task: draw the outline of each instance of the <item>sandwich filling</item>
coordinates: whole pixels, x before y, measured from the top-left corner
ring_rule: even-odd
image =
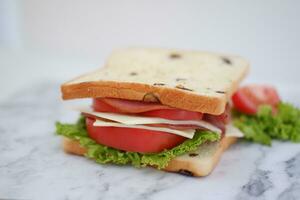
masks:
[[[173,158],[180,155],[197,150],[202,144],[219,141],[225,136],[226,129],[229,125],[231,120],[230,113],[230,108],[228,104],[223,114],[217,116],[174,108],[157,103],[108,98],[95,98],[90,108],[77,108],[83,115],[76,125],[57,123],[57,133],[79,141],[82,146],[86,147],[87,151],[86,156],[94,159],[98,162],[103,163],[111,162],[119,164],[126,164],[130,163],[136,166],[142,166],[151,165],[160,168],[166,167],[169,161]],[[234,137],[242,137],[243,135],[238,130]]]
[[[93,99],[92,109],[79,109],[86,117],[86,124],[88,133],[90,137],[99,143],[121,150],[143,153],[158,153],[166,149],[170,149],[182,143],[187,139],[192,139],[196,130],[207,130],[224,135],[226,125],[230,120],[230,114],[228,108],[222,115],[216,116],[190,111],[178,109],[155,103],[127,100],[107,98]]]

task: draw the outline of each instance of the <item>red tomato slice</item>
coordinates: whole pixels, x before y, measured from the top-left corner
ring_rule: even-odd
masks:
[[[276,111],[277,106],[280,101],[280,98],[275,88],[271,86],[263,85],[250,85],[242,87],[232,96],[232,100],[235,108],[239,111],[246,114],[256,114],[260,105],[268,105],[272,106],[274,112],[275,111]]]
[[[93,99],[93,103],[92,104],[93,110],[100,112],[109,112],[118,113],[122,113],[121,111],[114,107],[106,103],[100,99]]]
[[[99,98],[94,100],[95,104],[100,103],[98,102],[103,102],[112,107],[116,109],[120,112],[125,113],[138,113],[145,112],[153,110],[162,109],[173,109],[173,108],[158,103],[154,103],[138,101],[121,99],[109,98]]]
[[[141,102],[125,100],[109,99],[103,98],[93,99],[93,108],[95,111],[102,112],[125,113],[133,114],[137,113],[143,116],[156,117],[174,120],[201,120],[203,115],[202,113],[172,108],[170,107],[158,104]],[[119,106],[123,105],[123,107]],[[124,100],[124,103],[120,103],[123,102]],[[113,103],[110,102],[115,102]]]
[[[98,143],[118,149],[126,151],[134,152],[147,153],[157,153],[163,151],[163,150],[172,148],[182,143],[186,138],[177,135],[159,131],[155,131],[142,129],[129,128],[113,127],[104,127],[92,126],[95,120],[90,118],[86,118],[86,123],[87,129],[89,136],[93,139]]]

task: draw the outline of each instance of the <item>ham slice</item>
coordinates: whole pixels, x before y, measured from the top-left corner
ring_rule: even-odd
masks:
[[[226,129],[226,124],[229,124],[231,121],[231,107],[228,103],[226,106],[225,112],[220,115],[215,115],[205,114],[203,118],[203,120],[207,121],[208,122],[221,129],[223,134],[225,133]]]

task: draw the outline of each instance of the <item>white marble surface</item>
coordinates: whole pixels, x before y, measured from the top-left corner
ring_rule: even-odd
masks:
[[[155,170],[150,168],[138,169],[131,167],[109,165],[103,166],[81,157],[66,155],[60,147],[61,143],[59,136],[54,135],[54,124],[55,120],[71,121],[76,119],[77,114],[66,110],[59,96],[59,83],[45,81],[30,85],[21,89],[0,104],[0,199],[86,199],[173,199],[203,199],[207,200],[214,199],[278,199],[283,200],[300,199],[300,145],[284,142],[274,142],[272,148],[245,142],[240,142],[236,144],[225,153],[217,167],[210,176],[202,178],[194,178]],[[290,98],[295,102],[299,101],[299,93]]]

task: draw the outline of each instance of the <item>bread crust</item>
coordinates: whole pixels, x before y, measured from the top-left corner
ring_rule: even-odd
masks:
[[[144,101],[148,101],[153,102],[157,101],[162,104],[181,109],[206,113],[217,115],[223,113],[225,106],[227,102],[226,95],[221,95],[218,97],[201,96],[188,91],[184,91],[179,89],[163,87],[153,86],[145,84],[135,83],[120,82],[106,81],[98,81],[96,82],[87,82],[75,84],[64,84],[61,86],[62,98],[65,100],[69,99],[84,98],[97,98],[104,97],[124,99],[133,100]]]
[[[86,149],[81,146],[80,145],[78,141],[70,139],[66,137],[63,137],[63,143],[62,145],[65,152],[67,153],[79,155],[84,155],[86,153]]]
[[[183,160],[178,158],[173,158],[175,159],[171,160],[167,167],[164,169],[165,171],[174,172],[180,173],[185,175],[201,177],[202,176],[206,176],[212,172],[212,171],[216,166],[221,157],[222,153],[238,140],[234,137],[224,137],[218,145],[216,151],[202,162],[199,162],[194,159]],[[79,142],[65,137],[63,137],[63,147],[64,151],[68,153],[77,155],[82,156],[86,153],[86,149],[80,146]]]
[[[207,159],[203,160],[202,163],[194,162],[192,160],[190,161],[180,159],[176,159],[176,158],[170,161],[169,165],[165,168],[166,171],[184,173],[189,174],[195,176],[206,176],[210,174],[217,165],[224,151],[237,141],[237,138],[233,137],[226,137],[221,140],[221,141],[217,149],[212,156]]]

